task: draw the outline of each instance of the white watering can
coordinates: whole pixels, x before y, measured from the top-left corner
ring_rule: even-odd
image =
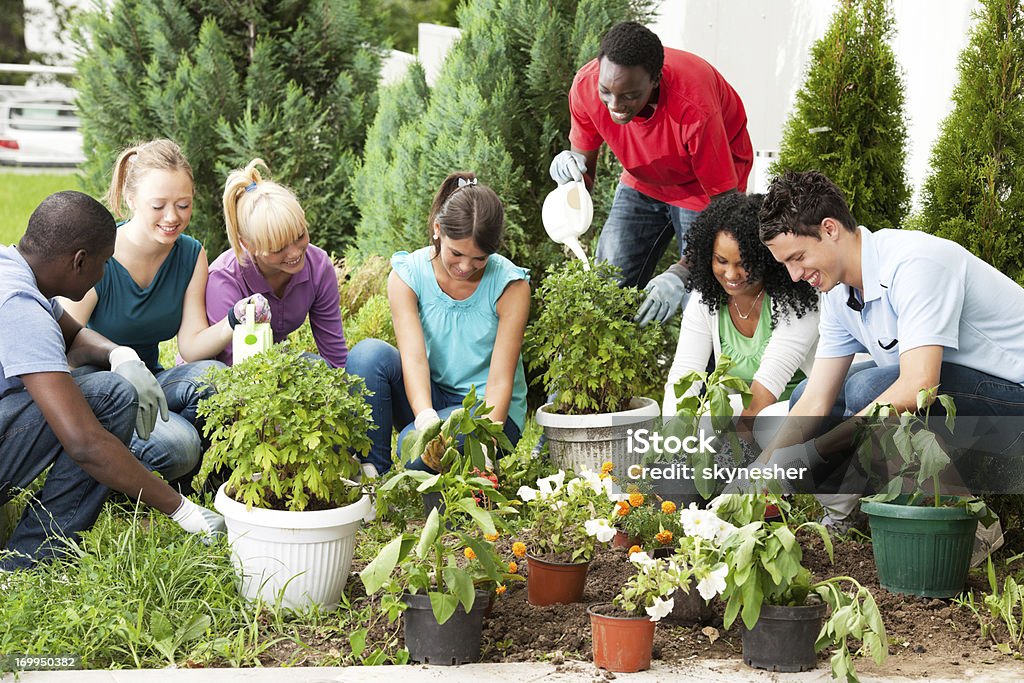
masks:
[[[547,195],[542,208],[542,222],[547,233],[554,242],[568,246],[575,255],[583,262],[585,271],[590,269],[589,260],[578,239],[590,228],[593,217],[593,205],[592,200],[582,180],[562,184]]]
[[[270,323],[255,323],[255,305],[251,302],[246,305],[246,319],[245,323],[237,325],[233,332],[232,355],[232,362],[236,364],[241,362],[247,358],[267,350],[273,345],[273,335]]]

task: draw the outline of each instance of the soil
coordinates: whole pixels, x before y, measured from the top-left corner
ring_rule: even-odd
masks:
[[[856,659],[857,671],[927,677],[944,676],[954,678],[964,675],[963,667],[969,665],[976,671],[985,665],[1004,665],[1010,660],[994,648],[993,639],[1005,643],[1009,634],[996,628],[991,638],[982,635],[978,619],[969,608],[951,601],[892,594],[878,586],[870,542],[847,541],[834,543],[835,565],[831,565],[820,539],[800,536],[805,550],[804,563],[818,579],[850,574],[871,590],[880,608],[890,641],[890,658],[881,668],[868,659]],[[635,571],[626,560],[626,549],[599,549],[590,567],[583,603],[537,607],[527,603],[525,583],[513,583],[495,605],[483,631],[483,662],[535,661],[539,659],[572,659],[591,660],[590,624],[586,609],[592,604],[610,602],[624,580]],[[718,600],[711,604],[711,617],[702,623],[688,624],[674,622],[669,616],[659,622],[655,635],[653,659],[665,662],[681,662],[697,658],[742,659],[742,647],[737,624],[727,631],[722,628],[723,605]],[[982,574],[972,571],[968,586],[978,602],[988,585]],[[828,652],[819,655],[819,666],[828,667]]]
[[[993,644],[1010,640],[1004,626],[993,624],[989,635],[982,634],[978,618],[969,608],[953,600],[930,599],[889,593],[878,585],[870,542],[850,540],[834,542],[835,564],[830,564],[820,538],[801,534],[805,564],[818,580],[838,575],[851,575],[871,590],[879,606],[889,638],[890,657],[881,667],[866,658],[855,658],[858,673],[918,678],[969,678],[1008,666],[1020,666],[1019,680],[1024,680],[1024,665],[999,652]],[[624,580],[635,571],[626,558],[627,549],[598,548],[590,567],[582,603],[539,607],[528,604],[526,582],[510,582],[505,593],[497,598],[484,625],[481,662],[522,662],[545,660],[558,664],[577,659],[592,666],[591,636],[588,606],[611,602]],[[670,616],[659,621],[656,631],[653,658],[667,664],[681,664],[697,659],[742,659],[739,625],[723,630],[721,601],[713,601],[706,620],[699,623],[679,623]],[[336,664],[349,652],[347,633],[302,632],[303,647],[287,644],[269,648],[261,658],[264,666]],[[367,643],[390,642],[392,650],[403,646],[401,627],[380,617],[370,627]],[[983,573],[974,569],[970,574],[967,587],[980,610],[987,583]],[[352,604],[367,605],[361,583],[354,574],[362,567],[354,566],[346,591]],[[819,670],[828,670],[828,651],[819,654]],[[498,542],[503,554],[511,557],[509,540]],[[526,560],[518,562],[520,574],[529,573]]]

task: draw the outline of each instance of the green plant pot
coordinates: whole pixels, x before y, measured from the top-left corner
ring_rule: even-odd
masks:
[[[969,567],[978,520],[959,507],[944,507],[918,506],[864,501],[860,508],[869,517],[876,568],[881,586],[891,592],[938,598],[947,598],[957,595],[963,588]]]

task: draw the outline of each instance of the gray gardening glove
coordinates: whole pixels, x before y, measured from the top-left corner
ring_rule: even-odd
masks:
[[[689,271],[682,265],[677,263],[670,266],[668,270],[649,281],[645,289],[647,296],[639,308],[634,319],[642,327],[655,320],[662,324],[666,323],[679,309],[685,298],[686,293],[685,284],[689,277]]]
[[[585,155],[565,149],[553,158],[549,168],[549,173],[553,180],[560,185],[573,181],[583,181],[583,175],[587,170]]]
[[[135,388],[138,398],[138,410],[136,422],[136,432],[141,439],[147,440],[152,433],[158,415],[166,422],[169,417],[167,401],[163,390],[156,378],[139,358],[138,354],[130,347],[118,346],[108,355],[111,371],[122,376]]]
[[[183,529],[189,533],[201,535],[203,543],[210,544],[216,535],[224,533],[226,529],[223,517],[216,512],[203,507],[182,496],[181,502],[177,510],[169,516]]]

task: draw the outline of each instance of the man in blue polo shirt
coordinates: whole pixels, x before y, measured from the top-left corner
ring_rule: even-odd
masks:
[[[837,419],[864,414],[872,403],[892,404],[900,411],[916,411],[918,391],[937,385],[955,400],[958,416],[1024,416],[1024,288],[954,242],[914,230],[883,230],[873,233],[857,225],[838,187],[819,172],[788,173],[772,181],[760,212],[761,238],[778,262],[785,264],[793,281],[804,280],[821,292],[820,337],[812,374],[792,397],[789,418],[777,442],[758,459],[766,463],[782,448],[817,436]],[[810,464],[840,452],[848,453],[853,424],[846,423],[807,444]],[[830,499],[833,518],[845,516],[856,505],[856,496]],[[871,361],[852,365],[855,353],[869,353]]]
[[[50,467],[42,488],[32,496],[0,559],[0,572],[23,568],[65,552],[65,540],[93,525],[111,488],[164,512],[188,532],[209,535],[223,530],[222,517],[191,502],[145,468],[128,449],[133,430],[148,436],[159,413],[167,411],[159,385],[132,350],[116,345],[94,331],[85,329],[63,310],[56,297],[80,300],[99,280],[114,249],[115,222],[104,206],[85,194],[69,191],[51,195],[32,213],[25,234],[17,246],[0,247],[0,506]],[[111,367],[111,371],[72,377],[68,363]]]

